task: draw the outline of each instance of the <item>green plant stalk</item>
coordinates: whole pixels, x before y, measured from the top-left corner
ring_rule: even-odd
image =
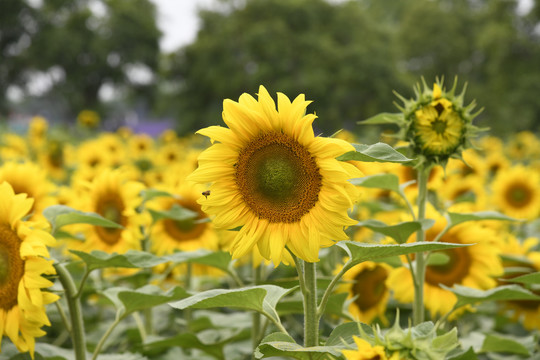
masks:
[[[424,286],[426,265],[424,253],[416,253],[415,262],[416,266],[414,286],[414,291],[415,293],[413,307],[413,324],[418,325],[424,321]],[[429,167],[421,167],[418,171],[418,195],[417,202],[418,210],[417,221],[420,222],[425,219],[425,215],[427,196],[427,185],[428,175],[431,168]],[[425,240],[425,230],[422,228],[417,231],[417,242],[421,242]]]
[[[253,350],[255,350],[259,344],[260,338],[261,338],[260,334],[261,330],[261,315],[257,312],[252,313],[252,334],[251,332]],[[262,276],[262,265],[256,265],[252,264],[253,278],[253,285],[258,285],[261,280]],[[253,354],[253,359],[254,358],[254,352]]]
[[[103,335],[96,346],[91,360],[96,360],[102,349],[107,339],[118,324],[122,321],[123,317],[121,316],[117,316],[115,320]]]
[[[319,346],[319,321],[317,305],[316,263],[304,262],[303,272],[305,289],[304,296],[304,346],[308,347]]]
[[[75,354],[75,360],[86,360],[86,345],[84,324],[81,307],[80,299],[77,295],[78,293],[77,288],[70,273],[63,264],[55,263],[54,266],[58,275],[59,280],[65,292],[65,296],[71,321],[71,337]]]

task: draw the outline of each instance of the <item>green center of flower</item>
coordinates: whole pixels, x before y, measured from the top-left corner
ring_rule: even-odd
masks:
[[[279,154],[283,150],[274,145],[275,149],[267,149],[267,152],[278,156],[265,159],[261,159],[258,169],[257,179],[258,181],[258,190],[267,197],[276,200],[285,200],[294,195],[294,191],[295,185],[298,181],[298,174],[296,171],[294,162],[289,159],[287,153]]]
[[[8,310],[17,304],[18,290],[19,283],[23,275],[25,262],[20,258],[20,247],[21,241],[17,234],[8,225],[4,224],[0,226],[0,309]]]
[[[280,132],[270,132],[262,134],[249,143],[239,154],[235,175],[237,185],[247,206],[260,218],[266,219],[272,222],[281,222],[290,223],[299,221],[318,201],[318,195],[323,182],[316,162],[307,149],[290,136]]]
[[[432,129],[438,134],[444,134],[447,126],[445,121],[443,121],[439,119],[438,119],[433,122],[432,123]]]
[[[524,207],[528,205],[531,200],[531,191],[525,184],[517,183],[509,188],[506,194],[506,198],[508,202],[511,206],[518,207]]]

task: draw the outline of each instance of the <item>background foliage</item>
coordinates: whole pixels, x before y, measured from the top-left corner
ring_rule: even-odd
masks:
[[[486,109],[478,119],[481,126],[490,126],[493,133],[501,135],[520,130],[538,130],[540,126],[540,66],[540,2],[535,0],[531,10],[525,14],[516,10],[520,1],[410,0],[406,2],[362,0],[335,2],[320,0],[221,0],[210,10],[200,11],[201,27],[195,42],[170,53],[160,53],[158,44],[161,34],[157,27],[155,6],[148,0],[54,0],[37,7],[26,0],[4,0],[0,14],[0,117],[17,108],[4,97],[9,87],[25,90],[35,73],[45,74],[54,85],[37,97],[54,109],[58,120],[71,119],[83,108],[98,109],[105,118],[112,116],[115,106],[146,107],[156,116],[174,118],[181,132],[186,133],[207,125],[221,123],[222,98],[237,99],[242,92],[254,93],[261,83],[271,92],[280,91],[292,95],[303,93],[314,102],[312,108],[320,116],[320,131],[328,135],[342,127],[351,129],[356,122],[382,111],[393,111],[393,89],[407,97],[412,96],[409,84],[424,76],[429,84],[438,76],[444,76],[449,84],[456,75],[469,85],[468,95]],[[114,89],[116,102],[105,101],[99,95],[105,86]]]

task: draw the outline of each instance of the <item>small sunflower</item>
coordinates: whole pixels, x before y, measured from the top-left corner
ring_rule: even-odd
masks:
[[[79,112],[77,116],[77,121],[78,125],[84,128],[92,129],[96,128],[99,124],[100,122],[100,118],[99,114],[95,111],[86,109]]]
[[[540,172],[530,168],[519,165],[507,169],[504,173],[499,173],[494,180],[492,184],[493,202],[498,209],[504,213],[515,218],[530,219],[536,218],[540,213]]]
[[[347,360],[400,360],[401,358],[398,351],[393,352],[391,356],[387,356],[385,348],[381,345],[372,345],[365,340],[356,336],[352,336],[357,348],[356,350],[342,350],[342,353]]]
[[[8,182],[1,182],[0,187],[0,197],[2,201],[0,208],[0,341],[3,335],[7,335],[20,352],[29,352],[34,357],[35,338],[46,334],[40,327],[50,325],[44,306],[57,300],[58,296],[42,289],[52,286],[52,283],[41,276],[45,274],[49,275],[56,274],[51,260],[46,260],[49,256],[47,246],[53,246],[55,242],[54,237],[42,230],[33,228],[21,219],[31,210],[33,201],[24,194],[16,194]]]
[[[456,295],[440,287],[439,284],[451,287],[456,284],[478,289],[486,290],[496,286],[495,276],[501,275],[503,271],[498,249],[494,244],[497,237],[495,232],[491,229],[483,227],[479,224],[468,222],[453,227],[439,240],[443,242],[475,245],[442,251],[448,258],[445,263],[426,266],[424,289],[424,301],[426,308],[430,311],[432,319],[438,315],[443,315],[450,311],[457,301]],[[396,300],[405,303],[412,302],[414,297],[413,280],[409,269],[403,267],[392,270],[387,280],[387,285],[392,290]],[[426,241],[432,241],[436,236],[446,225],[446,219],[437,214],[435,210],[429,208],[430,217],[436,219],[434,226],[426,231]],[[408,241],[415,240],[413,235]]]
[[[424,156],[426,162],[445,164],[450,157],[459,157],[463,149],[470,146],[470,139],[479,129],[472,125],[473,118],[479,113],[471,114],[475,106],[474,101],[467,106],[463,105],[465,89],[459,95],[455,95],[457,79],[451,90],[447,92],[442,86],[442,81],[438,81],[430,89],[424,81],[422,89],[418,84],[414,90],[417,98],[408,100],[398,95],[403,102],[403,106],[398,106],[404,115],[404,120],[401,136],[410,143],[415,154]]]
[[[203,189],[198,186],[184,184],[172,189],[164,189],[170,193],[176,195],[176,197],[159,197],[154,200],[147,203],[147,208],[160,211],[165,211],[170,210],[176,205],[194,212],[198,215],[195,219],[183,220],[163,219],[156,222],[152,227],[150,231],[151,250],[158,255],[170,254],[176,251],[192,251],[200,249],[214,250],[218,250],[219,244],[219,239],[212,224],[197,202]]]
[[[218,228],[233,229],[240,228],[231,249],[234,259],[243,256],[257,246],[262,256],[272,261],[277,266],[282,260],[285,248],[289,249],[297,256],[305,261],[317,262],[320,247],[329,247],[337,240],[348,240],[343,228],[356,223],[346,214],[357,198],[357,189],[346,180],[360,176],[360,171],[351,164],[337,161],[336,157],[355,148],[344,140],[314,136],[312,124],[316,116],[305,112],[308,103],[301,94],[292,102],[284,95],[278,92],[278,108],[265,88],[260,86],[257,100],[246,93],[236,102],[228,99],[224,101],[223,119],[229,128],[214,126],[200,130],[200,134],[210,137],[215,143],[199,156],[199,168],[187,178],[203,184],[212,183],[209,188],[211,195],[200,199],[203,211],[214,217],[213,222]]]
[[[26,215],[30,215],[32,220],[43,219],[42,214],[43,210],[54,203],[54,199],[51,195],[56,187],[48,180],[46,172],[36,164],[29,162],[5,162],[0,168],[0,182],[7,181],[11,186],[17,195],[24,193],[34,200],[33,205]]]
[[[124,227],[121,229],[87,225],[82,226],[86,240],[81,246],[82,251],[100,250],[109,253],[124,253],[128,250],[133,249],[137,250],[141,248],[142,233],[139,226],[145,225],[146,217],[136,211],[142,200],[140,194],[144,187],[141,183],[127,179],[121,170],[106,170],[101,173],[89,184],[86,193],[82,194],[85,198],[80,200],[86,204],[82,210],[96,213]]]
[[[367,261],[356,266],[347,272],[343,277],[344,283],[336,290],[339,292],[349,292],[349,299],[354,299],[349,306],[349,312],[355,320],[368,324],[370,324],[375,318],[379,317],[384,324],[388,323],[385,315],[386,307],[390,296],[390,292],[385,283],[391,268],[388,264],[378,263]]]

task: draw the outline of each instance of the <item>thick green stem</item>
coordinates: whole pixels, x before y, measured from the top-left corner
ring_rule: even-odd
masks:
[[[78,293],[77,288],[70,273],[63,264],[57,263],[54,265],[59,278],[59,280],[65,291],[65,297],[70,315],[71,325],[71,336],[75,354],[75,360],[86,360],[86,346],[84,324],[81,307],[80,299],[77,295]]]
[[[426,263],[424,253],[416,253],[416,266],[414,286],[415,296],[413,306],[413,321],[414,325],[417,325],[424,321],[424,287]],[[418,170],[418,196],[417,200],[418,210],[417,221],[420,222],[425,219],[425,215],[427,196],[427,183],[430,167],[425,168],[423,167]],[[417,233],[417,241],[421,242],[425,240],[425,231],[421,228]]]
[[[303,272],[305,288],[304,297],[304,346],[309,347],[318,346],[319,326],[319,320],[317,312],[317,292],[316,263],[304,262],[304,270]]]

